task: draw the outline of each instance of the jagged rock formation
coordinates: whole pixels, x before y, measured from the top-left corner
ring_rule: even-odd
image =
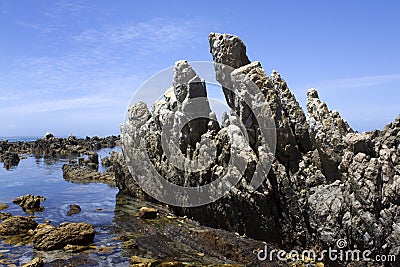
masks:
[[[221,83],[227,103],[232,110],[231,115],[225,114],[222,125],[218,124],[208,104],[205,84],[185,60],[175,64],[173,87],[167,91],[164,100],[157,101],[150,112],[145,103],[137,103],[130,108],[128,119],[122,128],[122,146],[128,165],[134,170],[129,173],[121,158],[114,163],[117,187],[122,191],[137,197],[146,197],[137,184],[137,179],[152,181],[151,177],[156,174],[140,161],[140,153],[131,148],[142,145],[157,173],[175,184],[194,187],[207,184],[224,175],[238,177],[239,181],[223,198],[204,206],[191,208],[171,207],[175,212],[195,219],[204,224],[237,232],[260,240],[273,241],[285,248],[318,246],[334,248],[337,239],[346,239],[349,248],[368,249],[374,254],[399,254],[400,244],[400,201],[400,117],[381,131],[359,134],[353,130],[337,111],[331,111],[326,104],[320,100],[316,90],[310,89],[307,94],[307,117],[285,82],[276,70],[268,77],[259,62],[251,62],[246,54],[246,47],[238,37],[227,34],[211,33],[209,37],[210,49],[214,62],[224,64],[234,69],[228,73],[223,65],[215,64],[216,79]],[[267,158],[269,145],[261,142],[261,126],[253,110],[244,99],[262,106],[268,105],[276,130],[276,152],[270,171],[264,174],[267,178],[253,193],[250,180],[258,173],[257,163],[265,164],[262,158]],[[170,156],[162,145],[163,127],[168,122],[178,123],[190,118],[190,112],[199,113],[210,116],[182,127],[167,129],[172,137],[179,138],[180,166],[174,166],[171,162],[176,155]],[[244,174],[227,168],[231,157],[236,157],[246,163]],[[206,158],[202,165],[210,167],[194,172],[188,172],[189,160],[200,161]],[[244,138],[234,138],[239,125],[244,125],[249,137],[248,143]],[[254,92],[242,85],[252,81],[264,96],[260,99]],[[202,109],[192,103],[200,97]],[[216,154],[211,154],[210,147],[216,147]],[[163,188],[154,188],[161,192]]]

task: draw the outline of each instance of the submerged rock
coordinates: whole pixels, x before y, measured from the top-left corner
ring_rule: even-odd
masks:
[[[35,258],[31,261],[28,263],[23,265],[22,267],[42,267],[44,262],[43,261],[41,258],[35,257],[37,258]]]
[[[77,214],[81,212],[81,208],[80,206],[75,204],[71,204],[70,207],[69,211],[67,212],[67,216],[70,216],[74,214]]]
[[[88,245],[92,243],[95,235],[95,231],[93,226],[87,223],[63,223],[56,227],[49,225],[39,225],[35,231],[34,236],[33,244],[35,249],[48,251],[53,250],[63,249],[66,245]]]

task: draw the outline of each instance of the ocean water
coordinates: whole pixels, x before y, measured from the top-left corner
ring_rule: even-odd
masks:
[[[120,241],[115,240],[116,235],[113,227],[115,218],[116,196],[119,189],[103,184],[94,183],[88,184],[81,184],[64,181],[62,171],[62,165],[68,163],[69,159],[47,160],[42,157],[29,157],[21,160],[19,165],[7,170],[0,165],[0,202],[10,206],[1,212],[9,212],[14,215],[28,215],[17,205],[13,204],[12,200],[20,196],[27,194],[44,196],[47,200],[41,204],[46,209],[42,212],[34,213],[35,221],[42,224],[46,220],[50,220],[52,224],[56,226],[63,222],[86,222],[94,225],[96,230],[95,247],[113,247],[112,251],[106,256],[94,251],[87,255],[94,263],[84,266],[129,266],[129,258],[122,256]],[[33,249],[32,244],[17,246],[12,245],[0,240],[0,254],[4,254],[0,261],[5,259],[10,263],[19,266],[31,260],[34,255],[43,257],[47,262],[68,258],[72,256],[61,251],[57,252],[40,252]],[[79,214],[67,216],[70,204],[78,204],[82,210]],[[100,159],[111,153],[112,149],[103,149],[98,151]],[[33,137],[24,137],[23,140],[32,140]],[[21,140],[21,138],[15,138],[11,140]]]
[[[34,141],[39,138],[43,138],[44,137],[34,136],[26,136],[10,137],[1,137],[0,135],[0,141],[4,140],[8,140],[10,142],[19,142],[17,141],[29,142]]]

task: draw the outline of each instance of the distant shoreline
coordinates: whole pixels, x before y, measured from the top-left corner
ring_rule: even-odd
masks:
[[[8,140],[10,142],[33,142],[37,140],[38,139],[42,139],[45,137],[43,136],[0,136],[0,141],[4,141]],[[98,136],[97,137],[101,138],[105,138],[111,136],[117,136],[118,134],[114,135]],[[84,139],[87,137],[85,136],[78,136],[72,135],[78,139]],[[57,138],[67,138],[70,136],[54,136]],[[90,136],[92,137],[96,136],[95,134],[94,136]]]

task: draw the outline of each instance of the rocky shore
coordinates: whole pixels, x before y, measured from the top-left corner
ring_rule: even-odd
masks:
[[[358,133],[342,118],[339,112],[330,110],[327,104],[320,99],[315,88],[307,92],[307,115],[302,109],[285,81],[276,70],[268,76],[260,62],[251,62],[246,54],[246,46],[238,37],[227,34],[210,33],[209,37],[210,51],[214,61],[231,67],[235,70],[227,75],[222,68],[215,67],[217,80],[221,83],[227,103],[236,114],[225,114],[221,125],[215,121],[199,119],[181,132],[172,133],[179,136],[179,149],[190,160],[199,160],[210,151],[204,140],[211,139],[217,148],[217,153],[209,168],[193,173],[185,171],[189,166],[179,169],[172,164],[161,145],[161,132],[167,118],[185,119],[184,111],[191,99],[207,96],[205,84],[186,61],[178,61],[174,68],[173,88],[163,100],[154,103],[152,110],[148,109],[145,103],[135,103],[129,110],[129,119],[121,128],[122,147],[128,163],[133,170],[130,174],[125,166],[116,172],[116,183],[120,190],[133,196],[151,200],[139,187],[135,181],[155,175],[137,161],[138,151],[133,149],[139,142],[143,142],[143,147],[157,172],[170,182],[186,186],[200,186],[216,180],[226,168],[233,153],[248,164],[246,170],[235,187],[225,196],[213,203],[201,207],[187,208],[171,207],[175,214],[187,216],[208,226],[224,229],[259,240],[273,242],[284,249],[299,248],[337,248],[337,240],[345,240],[348,249],[370,250],[372,255],[399,255],[400,243],[399,191],[400,185],[400,116],[381,131]],[[268,145],[260,145],[257,140],[260,130],[260,126],[248,105],[238,97],[248,97],[252,103],[269,106],[276,129],[276,149],[275,158],[263,184],[253,193],[249,182],[256,171],[255,167],[269,150]],[[245,126],[250,138],[248,144],[238,143],[231,144],[227,133],[234,131],[231,127],[241,121]],[[260,103],[259,98],[246,91],[241,91],[241,84],[252,81],[264,95],[266,103]],[[327,260],[327,265],[345,266],[345,261],[333,263]],[[202,109],[214,116],[205,100]],[[238,96],[227,89],[227,84],[237,90]],[[236,152],[230,150],[233,146],[241,149]],[[351,266],[367,266],[356,262]],[[232,171],[229,176],[241,175]]]
[[[337,240],[345,240],[346,249],[370,250],[372,255],[396,255],[399,261],[400,236],[400,116],[383,129],[359,134],[343,119],[338,111],[331,110],[314,89],[307,90],[307,113],[301,107],[285,81],[276,70],[267,75],[260,62],[251,62],[246,53],[246,47],[239,37],[227,34],[210,33],[209,37],[210,51],[214,62],[224,64],[233,69],[228,76],[224,69],[215,65],[216,78],[220,83],[231,113],[223,115],[222,123],[218,123],[207,100],[206,84],[187,61],[178,61],[175,66],[172,87],[161,101],[155,102],[151,111],[142,101],[130,107],[127,121],[121,128],[121,138],[114,136],[103,138],[56,138],[51,134],[32,142],[16,142],[0,141],[0,160],[6,169],[14,168],[26,156],[43,157],[47,160],[68,159],[62,167],[63,177],[66,181],[79,184],[102,183],[118,187],[120,192],[116,197],[113,225],[119,234],[115,239],[132,266],[290,266],[281,260],[261,261],[256,256],[266,245],[272,249],[299,250],[312,249],[318,252],[329,248],[339,249]],[[0,240],[17,246],[32,244],[36,257],[27,266],[66,266],[97,265],[90,257],[90,253],[107,257],[117,247],[96,247],[94,243],[99,227],[83,222],[64,222],[55,226],[49,222],[41,223],[35,219],[34,212],[43,212],[44,196],[24,195],[8,203],[0,203]],[[174,184],[190,187],[206,185],[225,175],[239,178],[238,183],[222,198],[212,203],[197,207],[178,207],[161,203],[140,188],[137,179],[150,179],[155,174],[135,157],[138,152],[133,149],[137,143],[141,143],[157,173]],[[184,120],[192,99],[201,98],[200,109],[208,118],[197,118],[181,130],[170,129],[172,134],[179,136],[179,151],[188,159],[201,162],[203,156],[211,154],[209,139],[217,149],[208,168],[192,173],[184,162],[182,170],[173,165],[161,144],[161,132],[168,119]],[[271,143],[262,142],[262,123],[257,121],[255,113],[240,97],[247,99],[256,106],[268,105],[270,118],[276,130],[275,154],[271,155]],[[320,262],[311,261],[291,262],[292,266],[398,266],[398,262],[380,264],[342,260],[332,262],[327,258]],[[125,155],[115,151],[100,160],[96,150],[121,146]],[[46,260],[46,251],[61,251],[69,255],[68,259]],[[71,219],[85,211],[77,204],[70,204],[67,214]],[[243,172],[228,167],[232,157],[246,164]],[[12,205],[19,205],[27,216],[17,216],[6,211]],[[246,82],[255,84],[264,97],[260,98],[243,86]],[[251,182],[255,173],[266,178],[255,191]],[[239,124],[244,125],[249,139],[235,138]],[[0,264],[10,264],[3,256],[0,249]],[[272,166],[264,174],[260,166]],[[99,171],[99,165],[103,166],[106,171]]]
[[[5,168],[8,169],[19,164],[20,160],[25,156],[30,155],[38,157],[43,157],[46,159],[52,159],[67,158],[73,156],[81,156],[91,152],[105,148],[113,148],[119,145],[119,136],[109,136],[104,138],[94,137],[78,138],[72,135],[67,138],[56,138],[52,133],[47,133],[44,137],[31,142],[10,142],[7,140],[0,141],[0,162],[3,162]]]

